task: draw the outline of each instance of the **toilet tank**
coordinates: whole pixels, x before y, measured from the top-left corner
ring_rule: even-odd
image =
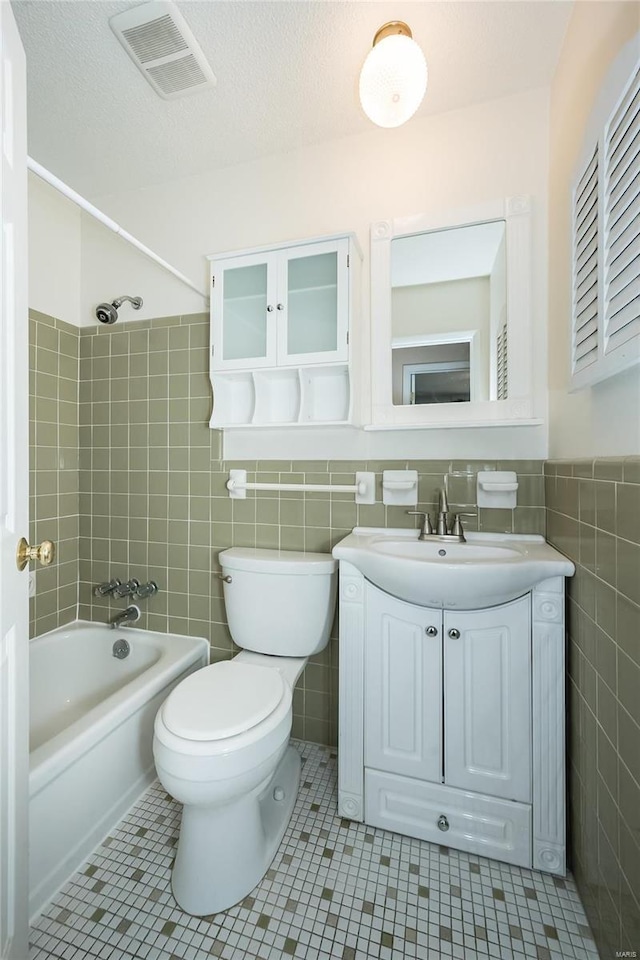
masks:
[[[221,552],[218,557],[224,578],[223,590],[229,628],[234,641],[239,647],[265,654],[292,657],[312,656],[327,645],[334,616],[337,584],[337,562],[330,554],[297,552],[255,548],[231,548]]]

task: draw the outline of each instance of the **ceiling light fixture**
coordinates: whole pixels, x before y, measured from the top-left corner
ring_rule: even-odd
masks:
[[[422,102],[426,89],[428,76],[426,60],[420,47],[412,38],[411,30],[405,22],[392,21],[383,25],[374,36],[372,49],[365,60],[360,76],[359,87],[360,101],[365,114],[377,125],[387,128],[400,126],[414,114]]]

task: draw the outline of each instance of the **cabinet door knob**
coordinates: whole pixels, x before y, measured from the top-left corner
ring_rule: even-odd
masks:
[[[278,303],[277,305],[277,309],[280,311],[284,310],[285,308],[283,303]]]
[[[437,636],[438,632],[438,628],[434,626],[430,626],[425,629],[426,636],[433,637]]]
[[[453,628],[448,631],[448,636],[452,639],[458,639],[460,636],[460,631],[455,628]]]
[[[449,821],[445,815],[440,815],[437,821],[437,825],[439,830],[445,832],[449,830]]]
[[[267,305],[267,311],[269,312],[273,312],[274,308],[272,304],[268,304],[270,305]]]

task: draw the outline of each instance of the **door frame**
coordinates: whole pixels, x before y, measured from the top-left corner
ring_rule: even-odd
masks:
[[[0,960],[25,960],[28,950],[28,800],[29,750],[28,657],[29,645],[28,570],[17,571],[16,549],[19,538],[28,534],[29,449],[29,399],[27,261],[26,70],[25,56],[10,3],[0,3],[0,122],[2,130],[0,157],[0,203],[2,215],[0,238],[0,849]]]

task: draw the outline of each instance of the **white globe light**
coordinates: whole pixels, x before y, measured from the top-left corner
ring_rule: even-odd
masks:
[[[420,46],[410,36],[396,34],[384,38],[377,42],[367,56],[360,75],[359,90],[361,105],[366,115],[377,125],[387,128],[397,127],[405,122],[416,112],[422,101],[426,90],[428,75],[426,60]]]

